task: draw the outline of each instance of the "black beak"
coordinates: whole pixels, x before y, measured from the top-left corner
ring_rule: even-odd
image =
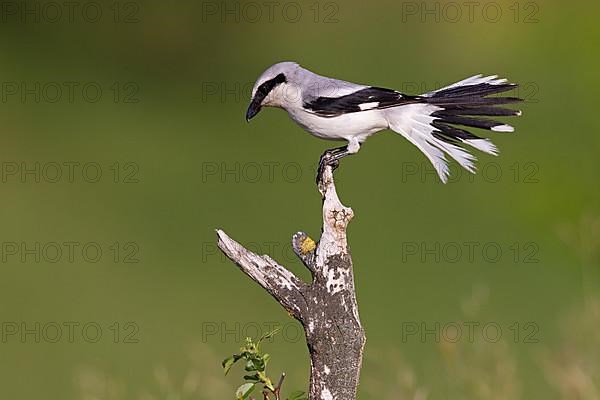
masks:
[[[248,122],[255,116],[260,112],[262,99],[260,98],[255,97],[250,104],[247,110],[246,115],[246,121]]]

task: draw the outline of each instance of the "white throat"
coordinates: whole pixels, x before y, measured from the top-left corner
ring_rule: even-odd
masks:
[[[285,108],[284,109],[296,107],[302,105],[302,91],[298,86],[288,83],[283,83],[276,86],[267,96],[263,102],[264,106]]]

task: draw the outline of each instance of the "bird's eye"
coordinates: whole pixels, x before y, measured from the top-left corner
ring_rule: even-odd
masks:
[[[271,89],[272,88],[267,86],[267,85],[268,82],[259,87],[258,92],[263,95],[266,96],[270,91]]]

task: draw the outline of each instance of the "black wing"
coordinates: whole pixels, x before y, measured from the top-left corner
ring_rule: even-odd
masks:
[[[407,104],[419,102],[418,97],[414,96],[408,96],[394,90],[375,87],[369,87],[347,95],[339,97],[319,97],[309,102],[304,103],[304,108],[318,115],[325,117],[333,117],[345,114],[376,109],[382,109]]]

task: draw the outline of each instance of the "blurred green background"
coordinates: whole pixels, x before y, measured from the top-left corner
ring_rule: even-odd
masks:
[[[336,173],[339,196],[356,214],[349,230],[361,316],[368,336],[359,398],[459,399],[464,398],[598,398],[600,311],[596,301],[600,235],[599,140],[596,94],[598,83],[599,2],[509,1],[465,3],[350,0],[342,2],[85,2],[2,2],[0,10],[1,160],[0,399],[231,399],[240,375],[222,376],[220,360],[238,348],[245,335],[255,336],[277,323],[286,329],[265,348],[273,355],[271,372],[287,371],[286,390],[308,387],[309,358],[299,326],[263,291],[216,251],[214,229],[218,227],[261,253],[267,253],[305,278],[309,275],[291,255],[289,240],[298,229],[319,237],[321,200],[314,185],[314,167],[322,150],[332,146],[303,132],[280,110],[264,110],[250,125],[243,120],[253,82],[265,68],[278,61],[293,60],[318,73],[418,94],[478,73],[499,74],[523,85],[516,94],[525,98],[523,117],[509,121],[518,129],[516,134],[493,134],[502,155],[497,158],[478,153],[480,173],[472,178],[453,166],[455,177],[447,186],[438,182],[420,151],[391,131],[372,137],[357,156],[346,158]],[[465,322],[479,323],[471,342]],[[463,336],[453,344],[453,323],[461,327]]]

